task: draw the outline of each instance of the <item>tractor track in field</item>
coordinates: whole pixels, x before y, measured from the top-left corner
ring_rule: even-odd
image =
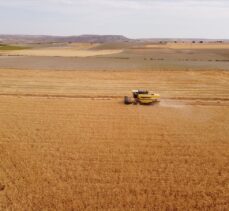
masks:
[[[0,96],[6,96],[23,97],[33,97],[50,98],[68,98],[85,99],[115,99],[124,97],[122,96],[115,96],[99,95],[92,96],[86,95],[63,95],[59,94],[61,95],[55,94],[23,94],[11,93],[13,94],[5,93],[0,93]]]

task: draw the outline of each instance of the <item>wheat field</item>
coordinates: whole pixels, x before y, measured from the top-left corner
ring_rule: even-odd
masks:
[[[102,71],[62,71],[0,70],[0,210],[182,210],[228,210],[229,206],[229,127],[229,90],[228,86],[229,76],[227,71]],[[136,87],[145,87],[158,92],[162,95],[161,103],[151,106],[124,105],[122,99],[123,95],[130,95],[130,90]]]
[[[65,47],[60,47],[38,48],[21,50],[7,51],[1,52],[0,50],[0,55],[3,56],[24,56],[51,57],[89,57],[107,55],[117,54],[122,52],[122,50],[121,49],[113,50],[94,50],[89,48],[97,45],[86,45],[80,44],[82,45],[72,44],[72,45],[68,45]]]

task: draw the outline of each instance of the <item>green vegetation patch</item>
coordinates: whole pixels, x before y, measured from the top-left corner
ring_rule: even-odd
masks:
[[[10,45],[4,44],[0,44],[0,51],[3,50],[8,50],[6,51],[11,50],[20,50],[27,49],[30,47],[22,46]]]

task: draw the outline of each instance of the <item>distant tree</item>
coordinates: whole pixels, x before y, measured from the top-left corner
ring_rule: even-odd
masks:
[[[198,42],[201,43],[205,43],[202,41]]]
[[[196,41],[192,41],[192,43],[196,43]]]

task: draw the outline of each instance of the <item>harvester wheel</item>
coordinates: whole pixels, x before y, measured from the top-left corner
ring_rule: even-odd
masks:
[[[124,98],[124,103],[127,105],[132,104],[132,101],[130,97],[126,96]]]
[[[136,98],[135,97],[133,104],[136,105],[139,103],[138,99]]]

